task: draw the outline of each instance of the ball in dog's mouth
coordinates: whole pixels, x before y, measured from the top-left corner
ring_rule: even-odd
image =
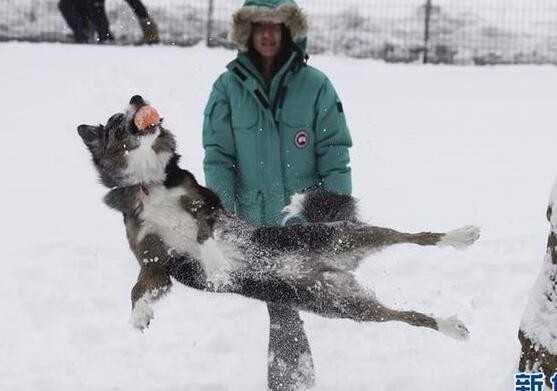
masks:
[[[146,133],[148,129],[160,123],[160,116],[156,109],[152,106],[146,105],[138,109],[134,116],[133,120],[135,125],[141,133]]]

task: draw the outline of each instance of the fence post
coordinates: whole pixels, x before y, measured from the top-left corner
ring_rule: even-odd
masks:
[[[423,61],[424,63],[428,63],[428,52],[429,48],[430,30],[430,26],[432,6],[432,2],[431,0],[427,0],[425,6],[425,16],[424,39],[424,50]]]
[[[207,47],[210,47],[214,46],[211,39],[213,27],[213,22],[214,4],[214,0],[209,0],[208,7],[207,31],[206,39],[206,43]]]

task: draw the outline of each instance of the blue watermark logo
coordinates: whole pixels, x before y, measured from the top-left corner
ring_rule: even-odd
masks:
[[[526,373],[523,372],[515,374],[515,387],[514,391],[544,391],[544,387],[545,375],[540,372],[530,373]],[[550,379],[552,391],[557,391],[557,371]]]

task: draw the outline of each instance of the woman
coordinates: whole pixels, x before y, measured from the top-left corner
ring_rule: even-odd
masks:
[[[227,66],[227,70],[215,82],[205,110],[203,141],[205,150],[204,169],[207,186],[218,193],[226,207],[254,226],[270,226],[280,224],[282,210],[293,194],[319,187],[329,191],[346,194],[351,193],[351,176],[348,149],[352,144],[341,104],[331,83],[324,74],[306,64],[307,57],[304,53],[308,23],[305,15],[293,0],[247,0],[234,15],[230,39],[239,49],[238,57]],[[269,302],[270,328],[268,382],[270,390],[294,390],[313,387],[314,375],[310,348],[298,311]]]

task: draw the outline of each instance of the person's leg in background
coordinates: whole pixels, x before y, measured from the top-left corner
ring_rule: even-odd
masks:
[[[132,9],[138,20],[144,35],[142,39],[136,44],[155,44],[160,42],[158,28],[153,19],[149,15],[147,10],[143,3],[139,0],[125,0]]]
[[[299,313],[291,308],[269,303],[267,306],[270,318],[268,369],[268,386],[270,391],[298,391],[311,389],[315,382],[315,375],[310,346]]]
[[[72,31],[76,43],[85,43],[89,42],[88,16],[87,5],[83,3],[87,0],[60,0],[58,4],[59,9],[66,22]]]
[[[105,5],[105,0],[88,0],[87,3],[90,18],[94,25],[97,31],[98,37],[98,42],[100,43],[108,41],[113,41],[114,37],[110,30],[109,26],[109,22],[106,14]]]

